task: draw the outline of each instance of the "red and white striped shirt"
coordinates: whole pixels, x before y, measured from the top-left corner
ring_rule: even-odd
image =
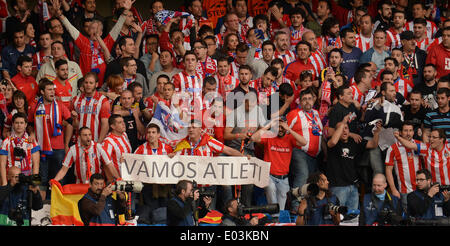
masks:
[[[211,76],[216,73],[217,69],[217,61],[208,56],[207,57],[205,62],[198,61],[197,64],[196,71],[203,79],[208,76]]]
[[[318,78],[320,77],[320,73],[327,65],[326,60],[322,52],[318,49],[314,52],[312,54],[311,52],[310,61],[314,67],[315,72],[316,74],[316,78]]]
[[[26,132],[22,138],[15,137],[14,132],[11,137],[5,138],[1,144],[0,151],[0,155],[7,156],[6,163],[6,173],[10,167],[15,166],[19,168],[24,175],[32,175],[32,168],[33,164],[31,155],[40,150],[40,147],[36,141],[31,142]],[[20,159],[16,159],[14,155],[14,149],[15,147],[23,149],[26,153],[26,157]],[[21,142],[16,140],[21,139]]]
[[[117,135],[111,133],[104,139],[103,144],[102,143],[104,149],[113,163],[120,176],[121,176],[121,169],[120,160],[122,156],[122,154],[127,153],[131,153],[132,148],[130,142],[126,133],[124,132],[121,136],[117,136]]]
[[[415,40],[416,44],[416,46],[420,49],[425,50],[423,51],[427,51],[428,47],[434,42],[434,39],[428,38],[429,37],[425,38],[421,41]]]
[[[159,140],[158,141],[158,148],[156,149],[152,149],[150,144],[148,143],[150,142],[146,142],[138,147],[134,153],[136,154],[149,155],[166,155],[172,153],[173,151],[172,147],[170,145],[163,143]]]
[[[278,50],[276,50],[273,57],[282,59],[284,63],[284,67],[288,66],[286,65],[288,64],[295,61],[296,59],[296,55],[293,51],[287,50],[286,49],[285,54],[280,54]]]
[[[218,91],[222,96],[225,100],[226,93],[227,93],[235,89],[239,84],[239,80],[236,76],[232,76],[229,74],[225,76],[221,76],[217,73],[214,77],[218,84]]]
[[[356,84],[353,85],[349,87],[352,91],[353,99],[354,100],[360,103],[361,106],[364,102],[365,98],[365,93],[362,93],[359,88],[358,88]]]
[[[203,134],[197,143],[191,142],[188,137],[176,145],[175,152],[181,151],[180,152],[181,155],[202,156],[210,156],[210,157],[214,156],[214,153],[222,153],[225,146],[226,145],[207,134]]]
[[[430,144],[426,144],[421,142],[418,146],[417,144],[420,155],[424,156],[424,162],[425,160],[424,167],[430,171],[432,175],[432,182],[437,182],[443,185],[450,185],[450,148],[446,142],[443,147],[441,151],[436,150],[431,148]]]
[[[262,84],[262,77],[258,78],[249,82],[249,87],[255,88],[257,90],[258,94],[258,104],[267,105],[269,105],[269,100],[270,96],[276,92],[276,89],[271,85],[267,87],[264,88]]]
[[[427,37],[431,39],[433,38],[436,33],[438,29],[438,28],[435,23],[429,20],[426,20],[427,24],[426,27]],[[406,30],[413,31],[414,21],[409,21],[411,22],[406,23],[405,28]]]
[[[358,47],[363,53],[370,49],[372,46],[373,48],[373,35],[372,33],[370,38],[367,38],[365,37],[361,34],[357,34],[356,37],[356,47]]]
[[[419,156],[412,150],[404,147],[401,143],[397,142],[389,147],[387,151],[385,163],[386,166],[393,166],[396,174],[397,174],[397,182],[399,188],[400,186],[399,193],[410,193],[416,189],[416,172],[421,168]],[[414,140],[417,145],[420,141]]]
[[[401,48],[402,46],[400,38],[400,33],[398,33],[392,28],[390,28],[390,29],[386,31],[386,41],[385,45],[392,51],[392,49],[397,48]]]
[[[189,75],[184,71],[183,71],[176,74],[172,77],[172,83],[174,84],[176,93],[177,92],[185,92],[189,93],[190,97],[189,100],[188,105],[193,106],[198,105],[200,110],[202,106],[202,89],[203,81],[201,76],[197,73],[196,74],[191,76]],[[196,110],[192,110],[190,111],[194,111]]]
[[[298,108],[289,112],[286,118],[287,118],[288,124],[292,130],[298,133],[306,139],[307,143],[306,145],[301,147],[304,152],[313,157],[315,157],[320,153],[323,128],[318,111],[313,109],[309,112],[305,112],[305,111]]]
[[[237,78],[239,77],[239,72],[240,64],[239,64],[234,61],[230,63],[230,67],[231,67],[230,71],[230,75]]]
[[[410,80],[405,80],[398,77],[396,81],[394,81],[394,85],[396,89],[399,93],[401,93],[404,98],[408,98],[408,93],[410,93],[413,89],[414,85],[412,84]]]
[[[87,153],[90,163],[90,171],[91,175],[95,173],[103,173],[102,165],[102,161],[106,166],[112,163],[108,155],[103,148],[101,144],[91,141],[91,143],[87,150],[82,146],[79,142],[71,147],[66,155],[64,160],[62,164],[69,168],[75,163],[74,173],[76,177],[76,184],[82,183],[86,184],[89,183],[89,177],[87,177],[87,162],[86,155]]]
[[[97,141],[100,134],[101,128],[100,122],[102,118],[109,118],[110,114],[110,105],[107,97],[103,96],[99,92],[95,92],[94,96],[90,98],[87,98],[84,93],[74,98],[72,104],[72,110],[76,111],[78,115],[79,124],[79,128],[84,127],[90,128],[92,135],[94,141]]]

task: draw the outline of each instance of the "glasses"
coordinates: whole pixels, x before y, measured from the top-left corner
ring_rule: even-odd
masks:
[[[420,182],[418,181],[422,182],[428,180],[426,179],[422,179],[418,178],[417,180],[416,178],[416,182]]]
[[[205,46],[201,46],[199,47],[194,47],[193,49],[195,50],[203,48],[207,48]]]

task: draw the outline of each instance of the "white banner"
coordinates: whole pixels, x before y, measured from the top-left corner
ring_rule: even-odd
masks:
[[[198,184],[221,185],[238,185],[253,184],[262,188],[268,186],[269,182],[270,166],[270,162],[266,162],[254,157],[249,160],[247,157],[212,157],[190,156],[181,156],[177,155],[171,159],[165,155],[151,155],[123,154],[124,161],[121,165],[122,179],[132,181],[140,181],[144,183],[171,184],[175,184],[180,180],[195,180]]]

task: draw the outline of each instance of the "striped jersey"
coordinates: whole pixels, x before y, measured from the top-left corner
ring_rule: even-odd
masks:
[[[416,189],[416,173],[421,167],[420,160],[418,154],[412,150],[404,147],[401,143],[397,142],[390,146],[387,151],[385,163],[386,166],[393,166],[394,170],[397,175],[397,184],[400,193],[410,193]],[[412,140],[417,144],[420,142],[416,140]]]
[[[79,124],[79,128],[84,127],[84,126],[90,128],[92,133],[92,140],[97,141],[100,134],[101,128],[101,118],[109,118],[110,114],[110,105],[107,97],[103,96],[99,92],[95,92],[94,97],[86,97],[84,93],[74,98],[72,102],[72,110],[75,110],[78,115]]]
[[[198,142],[194,143],[190,141],[189,136],[176,145],[174,152],[180,152],[181,155],[202,156],[214,156],[214,153],[222,153],[225,145],[219,141],[207,134],[203,134]]]
[[[239,80],[237,77],[238,76],[232,76],[229,74],[225,76],[221,76],[217,73],[214,77],[217,82],[218,86],[218,91],[222,96],[225,99],[227,93],[232,91],[233,90],[238,86],[240,81]]]
[[[323,128],[319,114],[317,110],[312,109],[311,112],[306,112],[303,110],[297,108],[287,114],[287,119],[289,127],[294,131],[298,133],[306,139],[307,143],[306,145],[301,147],[302,150],[312,157],[316,157],[320,153],[321,147],[322,136]]]
[[[434,37],[438,29],[438,28],[434,22],[427,20],[426,19],[427,24],[426,27],[427,37],[431,39]],[[406,30],[413,31],[414,22],[413,21],[409,21],[411,22],[406,23],[405,28]]]
[[[312,64],[314,67],[316,78],[319,78],[320,76],[320,72],[327,67],[327,63],[325,57],[322,52],[318,49],[315,52],[311,53],[310,59],[309,59]]]
[[[358,47],[363,53],[370,49],[372,46],[373,48],[373,34],[371,34],[370,38],[367,38],[365,37],[361,34],[357,34],[356,37],[356,47]]]
[[[126,132],[124,132],[121,136],[117,136],[117,135],[111,133],[107,135],[102,144],[103,147],[106,152],[113,163],[120,176],[121,176],[121,169],[120,160],[122,156],[122,154],[127,153],[131,153],[132,148]]]
[[[280,54],[278,50],[276,50],[273,57],[282,59],[284,63],[284,67],[288,66],[286,65],[288,64],[295,61],[296,59],[296,55],[293,51],[289,50],[287,50],[286,49],[285,54]]]
[[[7,156],[6,163],[6,173],[10,167],[15,166],[21,169],[21,172],[25,175],[32,175],[32,164],[33,166],[31,155],[38,151],[40,151],[40,147],[36,141],[31,142],[26,132],[21,142],[17,141],[19,138],[14,136],[14,134],[10,137],[4,139],[1,145],[0,150],[0,155]],[[14,155],[14,148],[17,147],[22,149],[26,152],[26,157],[18,159]]]
[[[433,44],[434,40],[434,39],[426,37],[427,38],[425,38],[421,41],[415,40],[416,44],[416,46],[420,49],[425,50],[423,51],[427,51],[431,44]]]
[[[398,33],[392,28],[391,28],[386,31],[386,41],[385,45],[392,51],[392,49],[397,48],[401,48],[402,46],[400,38],[400,33]]]
[[[355,83],[354,85],[350,86],[351,91],[352,89],[353,100],[354,100],[360,103],[360,105],[364,105],[363,104],[365,100],[365,93],[362,93]]]
[[[424,128],[427,128],[432,130],[435,129],[444,129],[446,134],[447,140],[450,139],[450,112],[442,113],[437,109],[427,113],[424,118],[423,123]]]
[[[157,149],[153,149],[148,141],[138,147],[134,153],[136,154],[149,155],[166,155],[172,153],[173,151],[172,147],[170,145],[163,143],[159,140],[158,141],[158,147]]]
[[[394,84],[396,91],[400,93],[404,98],[408,98],[408,93],[409,93],[413,90],[413,86],[414,86],[410,80],[405,80],[398,77],[397,80],[394,81]]]
[[[86,150],[79,142],[71,147],[66,155],[62,164],[69,168],[74,164],[74,173],[76,177],[76,183],[78,184],[82,183],[85,184],[89,183],[89,177],[87,177],[88,170],[87,169],[88,164],[87,163],[86,155],[88,156],[90,164],[90,174],[99,173],[103,173],[102,163],[108,165],[112,163],[108,155],[100,143],[93,142],[92,140],[90,145]]]
[[[445,143],[441,151],[436,150],[431,148],[431,144],[426,144],[421,142],[417,144],[418,148],[418,152],[424,157],[425,164],[425,168],[431,172],[432,176],[432,182],[437,182],[443,185],[450,185],[450,149],[447,143]]]

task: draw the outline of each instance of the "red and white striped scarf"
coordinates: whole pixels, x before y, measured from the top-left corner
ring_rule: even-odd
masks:
[[[51,104],[50,111],[50,125],[47,123],[45,106],[43,102],[42,96],[38,101],[35,113],[35,128],[37,140],[40,146],[42,155],[52,155],[53,151],[51,146],[50,133],[53,136],[58,136],[62,134],[62,116],[60,112],[59,113],[59,108],[58,104],[55,99]]]

